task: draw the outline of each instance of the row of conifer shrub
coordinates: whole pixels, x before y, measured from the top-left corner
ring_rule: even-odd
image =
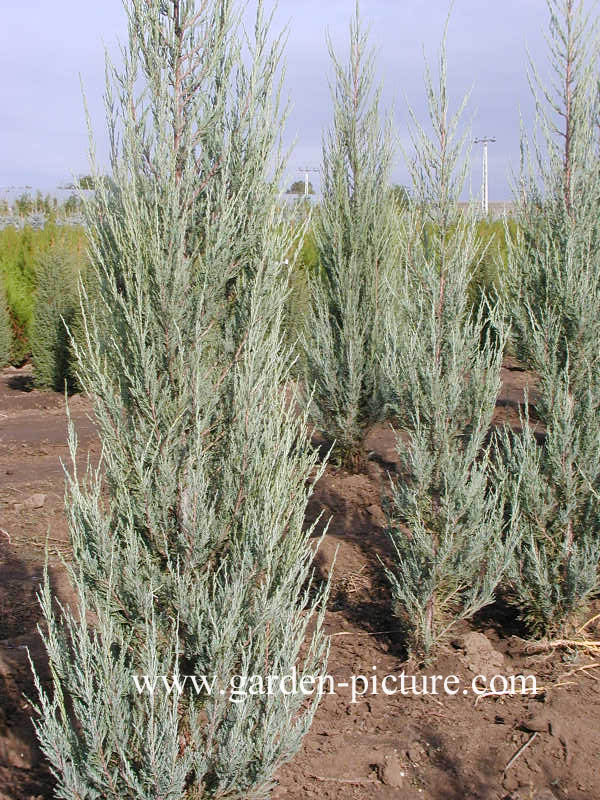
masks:
[[[438,75],[425,72],[433,136],[414,122],[411,203],[397,207],[388,190],[393,145],[390,126],[381,125],[372,59],[358,14],[352,25],[349,63],[334,58],[334,122],[324,144],[322,176],[323,201],[314,218],[315,262],[306,279],[307,309],[290,304],[290,272],[281,265],[285,253],[293,268],[301,237],[283,223],[275,186],[284,164],[266,157],[276,151],[283,119],[276,90],[281,39],[267,47],[269,24],[259,3],[247,68],[242,57],[240,21],[233,4],[127,0],[129,39],[122,69],[107,65],[107,105],[112,179],[84,203],[97,300],[84,306],[84,332],[72,342],[79,380],[92,399],[102,445],[102,469],[69,475],[66,504],[74,560],[67,566],[77,599],[70,608],[56,607],[47,573],[41,597],[52,686],[39,686],[36,728],[62,797],[146,798],[269,797],[277,769],[297,751],[319,700],[249,692],[243,704],[230,703],[226,691],[186,696],[135,694],[131,674],[259,675],[297,668],[299,678],[325,673],[328,644],[322,625],[329,586],[314,583],[305,514],[310,492],[325,468],[310,444],[309,419],[334,442],[332,460],[352,471],[364,467],[364,433],[378,419],[394,420],[402,475],[393,475],[387,526],[397,557],[387,568],[396,614],[406,625],[408,645],[417,657],[427,659],[455,621],[470,617],[503,590],[535,636],[553,633],[598,590],[599,486],[597,327],[600,323],[596,146],[597,90],[591,69],[580,73],[576,104],[570,102],[568,166],[556,148],[531,171],[544,187],[541,203],[525,178],[516,228],[505,238],[507,270],[500,264],[484,291],[473,291],[486,249],[474,218],[457,207],[468,161],[459,116],[449,113],[444,46]],[[522,360],[541,377],[537,416],[545,426],[540,446],[524,414],[523,429],[489,438],[503,354],[510,337]],[[304,411],[299,417],[284,394],[298,352],[284,325],[297,316]],[[586,53],[570,3],[564,19],[555,13],[550,35],[575,38],[568,52]],[[196,89],[190,92],[181,79],[182,62]],[[197,27],[214,48],[198,48]]]
[[[555,72],[564,76],[567,95],[539,84],[537,71],[532,78],[543,144],[523,142],[524,158],[514,224],[505,223],[504,256],[492,260],[474,218],[459,205],[469,162],[460,108],[454,115],[449,108],[444,41],[437,75],[426,69],[426,88],[432,130],[422,127],[412,113],[411,204],[398,214],[383,191],[393,157],[388,125],[379,117],[378,92],[373,89],[373,56],[358,22],[353,26],[350,65],[336,63],[335,121],[325,141],[322,174],[324,200],[316,220],[316,243],[322,269],[311,282],[311,302],[303,337],[306,402],[316,426],[334,442],[333,459],[348,470],[362,468],[365,432],[377,421],[393,419],[401,468],[385,501],[395,558],[387,571],[397,615],[405,625],[409,649],[418,657],[428,657],[457,621],[470,618],[501,595],[534,637],[563,632],[600,591],[600,435],[597,424],[600,407],[600,280],[598,120],[600,95],[592,67],[600,51],[598,30],[581,7],[549,0],[551,53]],[[508,345],[539,378],[539,398],[531,411],[526,397],[520,431],[492,427],[503,355]],[[565,125],[558,131],[554,116],[558,108]]]
[[[31,356],[36,384],[39,388],[63,391],[66,385],[69,391],[77,389],[73,354],[67,329],[78,331],[81,319],[78,286],[80,278],[86,275],[85,235],[82,228],[50,225],[40,230],[7,228],[0,232],[0,290],[5,298],[0,303],[0,363],[20,366]],[[504,222],[479,220],[477,229],[482,257],[478,258],[468,286],[469,305],[480,304],[486,295],[499,288],[501,276],[506,259],[506,238]],[[290,294],[286,324],[287,338],[292,343],[302,330],[308,305],[309,279],[319,268],[319,257],[316,249],[314,224],[310,223],[290,276]],[[319,210],[312,209],[315,217]]]

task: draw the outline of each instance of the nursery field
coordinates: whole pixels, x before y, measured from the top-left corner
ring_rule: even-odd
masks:
[[[461,623],[424,672],[407,661],[390,612],[389,586],[380,563],[390,557],[380,498],[398,458],[390,428],[379,424],[367,435],[367,467],[354,475],[329,465],[318,484],[307,511],[307,523],[322,513],[332,521],[314,563],[325,578],[338,549],[325,627],[332,640],[327,672],[340,684],[357,675],[399,675],[457,676],[462,690],[455,695],[365,696],[353,704],[349,686],[324,697],[298,755],[278,773],[274,800],[299,800],[312,797],[447,800],[487,799],[492,800],[596,800],[600,795],[600,728],[600,666],[591,652],[573,647],[533,648],[514,621],[489,606],[468,623]],[[68,461],[63,395],[34,390],[29,367],[4,369],[0,383],[0,800],[37,800],[51,797],[52,778],[36,743],[25,695],[36,697],[27,657],[28,650],[44,676],[45,651],[35,629],[42,616],[35,598],[43,567],[46,536],[50,546],[49,568],[58,597],[67,604],[73,595],[59,556],[70,557],[63,503],[64,476],[60,461]],[[494,421],[517,425],[525,386],[531,399],[535,400],[535,380],[515,362],[505,359]],[[474,675],[534,675],[539,689],[535,696],[477,696],[461,687],[470,686]],[[76,394],[69,403],[78,434],[80,464],[98,459],[99,446],[88,399]],[[600,617],[584,630],[589,640],[600,640]],[[589,610],[589,619],[600,611],[598,600]]]
[[[252,29],[238,0],[124,0],[128,34],[121,65],[106,61],[107,167],[96,161],[93,133],[89,175],[77,181],[82,226],[6,222],[0,245],[0,800],[302,800],[310,797],[451,800],[598,800],[600,796],[600,193],[600,22],[574,0],[548,0],[547,59],[557,80],[547,89],[535,64],[528,70],[536,126],[522,131],[511,218],[491,220],[484,181],[481,210],[465,202],[472,153],[465,100],[454,109],[448,84],[447,21],[436,61],[424,60],[425,116],[410,107],[405,131],[384,106],[373,47],[357,1],[343,57],[330,42],[332,123],[323,137],[319,203],[281,202],[286,160],[283,43],[259,0]],[[406,185],[394,184],[394,166],[407,132]]]

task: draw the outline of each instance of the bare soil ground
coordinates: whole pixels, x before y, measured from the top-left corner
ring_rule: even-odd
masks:
[[[323,698],[310,732],[296,758],[281,770],[274,800],[321,798],[456,800],[598,800],[600,796],[600,672],[586,653],[574,650],[531,653],[512,620],[501,608],[490,608],[470,625],[461,627],[425,673],[404,662],[403,644],[396,629],[381,564],[389,555],[380,500],[381,489],[395,465],[394,437],[388,426],[378,426],[368,437],[369,462],[366,473],[354,476],[328,466],[307,511],[311,520],[323,509],[332,520],[316,561],[322,575],[327,575],[337,548],[332,599],[325,623],[332,636],[329,672],[337,682],[349,682],[352,675],[423,675],[457,676],[461,682],[457,695],[368,695],[353,705],[349,687]],[[25,369],[4,371],[0,376],[0,800],[35,800],[52,797],[52,777],[37,747],[26,696],[35,698],[26,648],[44,676],[44,654],[35,628],[41,618],[35,595],[43,569],[46,536],[53,549],[48,566],[58,595],[68,601],[71,592],[58,553],[70,557],[63,503],[64,474],[60,461],[69,462],[63,396],[32,391],[30,373]],[[476,674],[493,675],[533,674],[543,691],[534,696],[491,696],[478,699],[469,689]],[[517,426],[524,387],[532,384],[531,376],[507,362],[495,420]],[[99,447],[87,399],[75,396],[69,403],[78,434],[80,462],[98,457]],[[586,629],[591,638],[600,639],[598,620]]]

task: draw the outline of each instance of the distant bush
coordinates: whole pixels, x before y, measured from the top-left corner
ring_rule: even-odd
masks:
[[[74,389],[75,380],[71,366],[72,360],[71,333],[75,327],[80,328],[79,317],[78,277],[80,272],[81,263],[72,252],[63,246],[56,246],[47,252],[40,260],[37,270],[37,286],[31,333],[31,346],[35,385],[42,389],[64,390],[65,381],[69,390]]]
[[[12,340],[12,334],[11,323],[7,305],[6,298],[3,286],[0,283],[0,368],[4,367],[10,360],[10,356]]]
[[[301,242],[301,246],[292,248],[287,256],[291,266],[289,281],[289,292],[286,304],[285,327],[286,341],[290,347],[295,348],[301,336],[311,298],[309,284],[310,278],[317,273],[319,266],[319,257],[315,241],[314,224],[311,220],[307,226]],[[299,348],[298,359],[294,367],[293,372],[296,378],[300,378],[303,374],[305,363],[301,347]],[[292,223],[292,231],[297,235],[299,231],[296,223]]]
[[[512,219],[504,220],[481,220],[476,224],[477,252],[475,262],[472,266],[468,287],[468,303],[476,314],[481,314],[484,323],[482,333],[484,340],[490,335],[495,336],[493,323],[489,315],[489,309],[500,299],[505,299],[503,288],[506,282],[509,244],[517,239],[518,231],[517,223]],[[510,341],[505,346],[510,350]]]
[[[479,242],[479,255],[476,264],[473,269],[469,289],[469,299],[474,305],[483,293],[492,296],[500,292],[507,267],[507,237],[514,238],[516,231],[516,222],[510,218],[506,223],[501,220],[490,221],[484,220],[479,221],[476,226],[476,231]]]
[[[0,231],[0,275],[3,280],[11,320],[13,336],[10,360],[15,365],[22,364],[31,353],[31,335],[37,283],[37,271],[44,255],[54,246],[59,246],[73,253],[75,257],[83,261],[85,250],[85,236],[83,228],[75,226],[58,226],[54,224],[47,224],[43,229],[35,230],[27,225],[20,230],[10,226]]]
[[[2,272],[8,305],[14,334],[10,359],[12,363],[18,365],[26,359],[29,351],[29,333],[33,311],[33,294],[35,287],[35,274],[32,255],[33,242],[42,232],[34,232],[29,228],[20,230],[10,227],[0,232],[0,268]]]

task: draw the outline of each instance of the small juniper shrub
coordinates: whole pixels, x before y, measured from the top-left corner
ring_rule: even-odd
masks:
[[[403,473],[391,482],[391,497],[386,504],[389,532],[397,558],[387,570],[397,614],[405,624],[409,647],[415,658],[428,659],[457,621],[471,617],[492,600],[507,567],[515,540],[511,529],[505,531],[503,485],[495,483],[489,446],[486,442],[500,384],[500,372],[506,329],[500,307],[489,300],[475,311],[469,300],[469,288],[481,249],[474,215],[459,210],[458,203],[465,175],[464,137],[459,132],[462,108],[450,117],[446,83],[445,38],[441,49],[439,83],[435,87],[430,71],[426,69],[426,86],[434,137],[430,137],[413,116],[412,134],[416,155],[410,163],[414,184],[412,209],[403,233],[402,267],[393,286],[393,300],[386,315],[386,353],[382,363],[393,392],[392,409],[398,422],[397,446]],[[495,335],[484,334],[491,323]]]
[[[304,329],[305,401],[310,403],[310,413],[316,427],[335,443],[334,459],[348,468],[357,470],[362,462],[362,442],[366,428],[381,416],[386,394],[379,362],[382,340],[382,316],[386,303],[386,274],[397,266],[397,213],[388,187],[393,150],[389,123],[381,127],[379,109],[379,90],[373,90],[374,57],[360,21],[357,7],[350,34],[350,59],[348,65],[341,64],[329,46],[335,74],[333,126],[325,138],[321,174],[323,199],[313,222],[320,269],[310,276],[311,302]]]
[[[72,331],[80,326],[80,307],[78,289],[78,284],[81,265],[73,251],[56,244],[41,256],[36,271],[37,285],[31,332],[31,346],[35,385],[39,388],[61,391],[74,388],[71,341]]]
[[[600,180],[597,123],[600,107],[595,68],[600,50],[597,22],[590,17],[583,4],[548,0],[550,63],[559,80],[552,89],[545,88],[532,64],[532,83],[537,109],[540,137],[531,145],[523,139],[524,162],[518,193],[517,237],[508,248],[507,292],[511,302],[515,350],[527,366],[539,375],[539,398],[534,406],[538,425],[537,437],[525,407],[522,436],[505,431],[504,442],[508,492],[514,500],[522,542],[515,552],[509,596],[533,635],[542,637],[563,630],[600,589],[600,519],[597,494],[600,487],[600,440],[597,421],[600,410]]]

